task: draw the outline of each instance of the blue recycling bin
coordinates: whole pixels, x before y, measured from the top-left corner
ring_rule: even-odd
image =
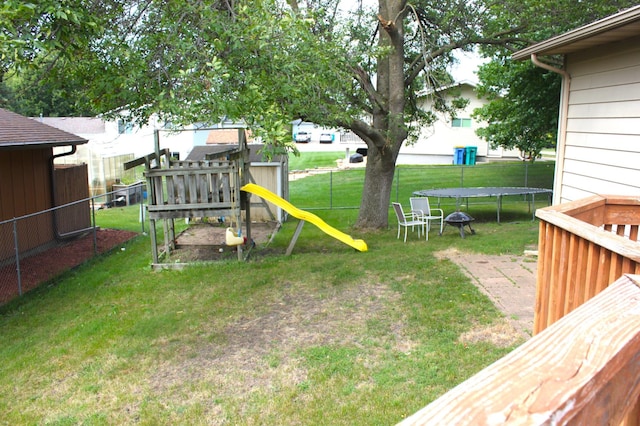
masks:
[[[477,146],[468,146],[466,147],[465,148],[465,164],[468,165],[475,165],[476,163]]]
[[[455,148],[454,149],[454,159],[453,164],[456,165],[460,165],[465,164],[464,159],[465,161],[465,148],[461,147],[457,147]]]

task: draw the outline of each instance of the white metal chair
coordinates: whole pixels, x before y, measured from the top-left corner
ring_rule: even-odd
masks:
[[[413,219],[418,219],[424,222],[426,226],[425,232],[426,236],[426,240],[428,240],[428,235],[430,228],[430,221],[440,221],[440,235],[442,234],[443,230],[444,217],[443,210],[439,208],[431,208],[427,197],[411,197],[410,200],[411,210],[413,215]]]
[[[420,237],[420,230],[424,231],[425,222],[421,219],[416,219],[412,213],[405,213],[400,203],[394,202],[392,204],[397,218],[398,224],[398,229],[397,238],[400,238],[400,233],[401,227],[405,228],[404,238],[404,242],[406,242],[407,234],[407,230],[410,226],[413,231],[413,227],[418,226],[418,237]]]

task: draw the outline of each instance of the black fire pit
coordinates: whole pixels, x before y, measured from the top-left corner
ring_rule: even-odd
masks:
[[[471,222],[475,220],[474,218],[463,212],[457,211],[450,214],[444,219],[446,230],[446,225],[450,225],[459,228],[460,234],[462,238],[466,238],[465,237],[464,227],[467,225],[471,234],[475,234],[475,232],[471,226]]]

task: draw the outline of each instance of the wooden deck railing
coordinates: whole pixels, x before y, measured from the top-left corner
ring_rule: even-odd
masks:
[[[640,274],[640,245],[638,241],[638,230],[640,223],[640,197],[598,196],[537,210],[536,215],[540,220],[538,273],[537,280],[534,333],[539,332],[597,294],[625,273]]]
[[[503,358],[461,384],[402,422],[401,426],[420,425],[593,425],[619,424],[624,417],[638,418],[633,406],[640,393],[640,276],[624,276],[609,288],[519,347]]]
[[[508,355],[461,384],[404,421],[400,425],[443,425],[462,424],[495,425],[561,425],[622,424],[626,426],[640,425],[640,275],[626,275],[640,273],[640,197],[594,196],[587,199],[537,210],[536,215],[540,220],[539,253],[534,332],[534,337]]]

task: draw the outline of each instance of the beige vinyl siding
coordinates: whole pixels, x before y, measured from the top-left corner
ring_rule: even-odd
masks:
[[[625,169],[636,170],[640,164],[640,153],[628,151],[616,150],[606,147],[590,148],[586,147],[568,146],[565,155],[565,161],[570,163],[575,168],[587,166],[592,176],[596,174],[601,176],[605,176],[613,172],[617,169],[617,173],[625,173]],[[599,174],[600,166],[611,166],[615,170],[602,169],[605,173]]]
[[[613,195],[628,193],[632,186],[623,184],[623,183],[604,180],[604,179],[569,173],[567,173],[564,178],[567,192],[572,193],[581,194],[577,199],[584,198],[592,194]]]
[[[623,41],[567,55],[567,70],[571,76],[571,80],[564,159],[560,182],[555,191],[560,190],[560,202],[570,201],[594,194],[640,195],[640,36]]]
[[[569,109],[569,115],[575,119],[588,119],[593,117],[608,118],[635,118],[634,115],[640,111],[640,100],[622,101],[614,102],[591,104],[571,105]]]

